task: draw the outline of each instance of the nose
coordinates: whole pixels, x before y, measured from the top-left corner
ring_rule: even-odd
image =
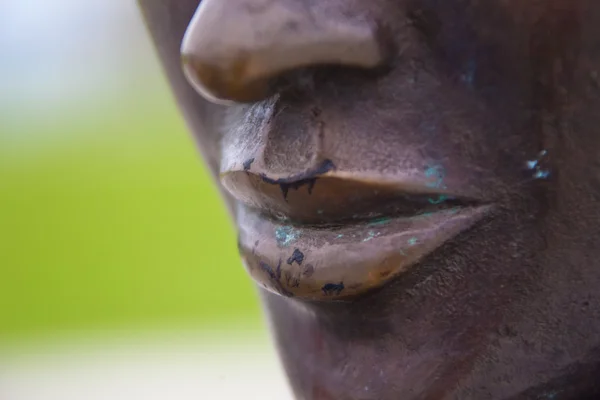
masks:
[[[282,74],[296,69],[321,65],[334,65],[364,68],[373,68],[383,64],[386,52],[380,26],[373,20],[364,15],[353,16],[348,10],[334,9],[329,5],[327,10],[318,9],[324,1],[308,2],[294,0],[202,0],[186,31],[181,48],[183,68],[186,78],[201,95],[214,102],[252,102],[264,98],[273,93],[275,80]]]

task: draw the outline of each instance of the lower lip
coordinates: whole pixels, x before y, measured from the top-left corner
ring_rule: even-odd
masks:
[[[248,208],[240,205],[238,213],[239,245],[246,269],[257,283],[268,290],[289,297],[296,297],[309,300],[340,300],[352,297],[381,286],[405,271],[422,258],[484,217],[490,210],[491,206],[483,206],[447,209],[408,217],[380,218],[367,222],[363,221],[334,228],[296,225],[271,220]]]

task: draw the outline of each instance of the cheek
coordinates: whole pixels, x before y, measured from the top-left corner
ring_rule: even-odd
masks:
[[[422,63],[418,80],[414,80],[414,71],[406,67],[400,67],[380,81],[372,84],[362,82],[340,86],[348,88],[360,88],[360,96],[352,96],[353,89],[341,89],[334,93],[320,92],[329,106],[323,112],[322,118],[327,128],[324,138],[324,147],[329,157],[338,161],[337,168],[355,172],[399,176],[409,171],[426,179],[440,175],[435,181],[436,188],[452,188],[475,197],[491,198],[504,191],[506,186],[519,185],[529,178],[525,162],[540,152],[536,133],[531,131],[528,111],[514,107],[508,112],[487,103],[480,92],[451,79],[432,62],[431,58]]]

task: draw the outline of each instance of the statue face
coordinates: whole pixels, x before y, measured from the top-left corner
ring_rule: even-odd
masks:
[[[178,102],[235,219],[244,266],[259,288],[286,371],[298,399],[581,399],[599,396],[600,323],[600,2],[593,0],[271,0],[203,0],[197,10],[198,0],[139,0]]]

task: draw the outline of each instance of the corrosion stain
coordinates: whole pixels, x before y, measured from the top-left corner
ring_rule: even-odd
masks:
[[[534,171],[533,179],[545,179],[550,176],[550,172],[548,169],[544,169],[542,165],[545,158],[547,154],[547,150],[540,151],[535,159],[526,161],[526,165],[527,169]]]
[[[379,236],[380,234],[380,232],[369,231],[366,238],[362,241],[365,242],[369,241]]]
[[[444,195],[440,195],[436,198],[429,198],[428,200],[430,204],[440,204],[450,199],[448,196]]]
[[[446,173],[444,167],[440,165],[435,165],[426,168],[425,175],[426,177],[432,180],[426,184],[427,187],[434,188],[446,188],[443,184],[445,177]]]
[[[290,226],[283,226],[285,227],[280,227],[275,230],[275,236],[277,243],[279,247],[286,247],[295,242],[300,236],[300,231]]]
[[[299,265],[301,265],[304,259],[304,254],[297,248],[296,248],[293,253],[291,257],[288,258],[287,263],[287,264],[291,265],[295,262]]]

